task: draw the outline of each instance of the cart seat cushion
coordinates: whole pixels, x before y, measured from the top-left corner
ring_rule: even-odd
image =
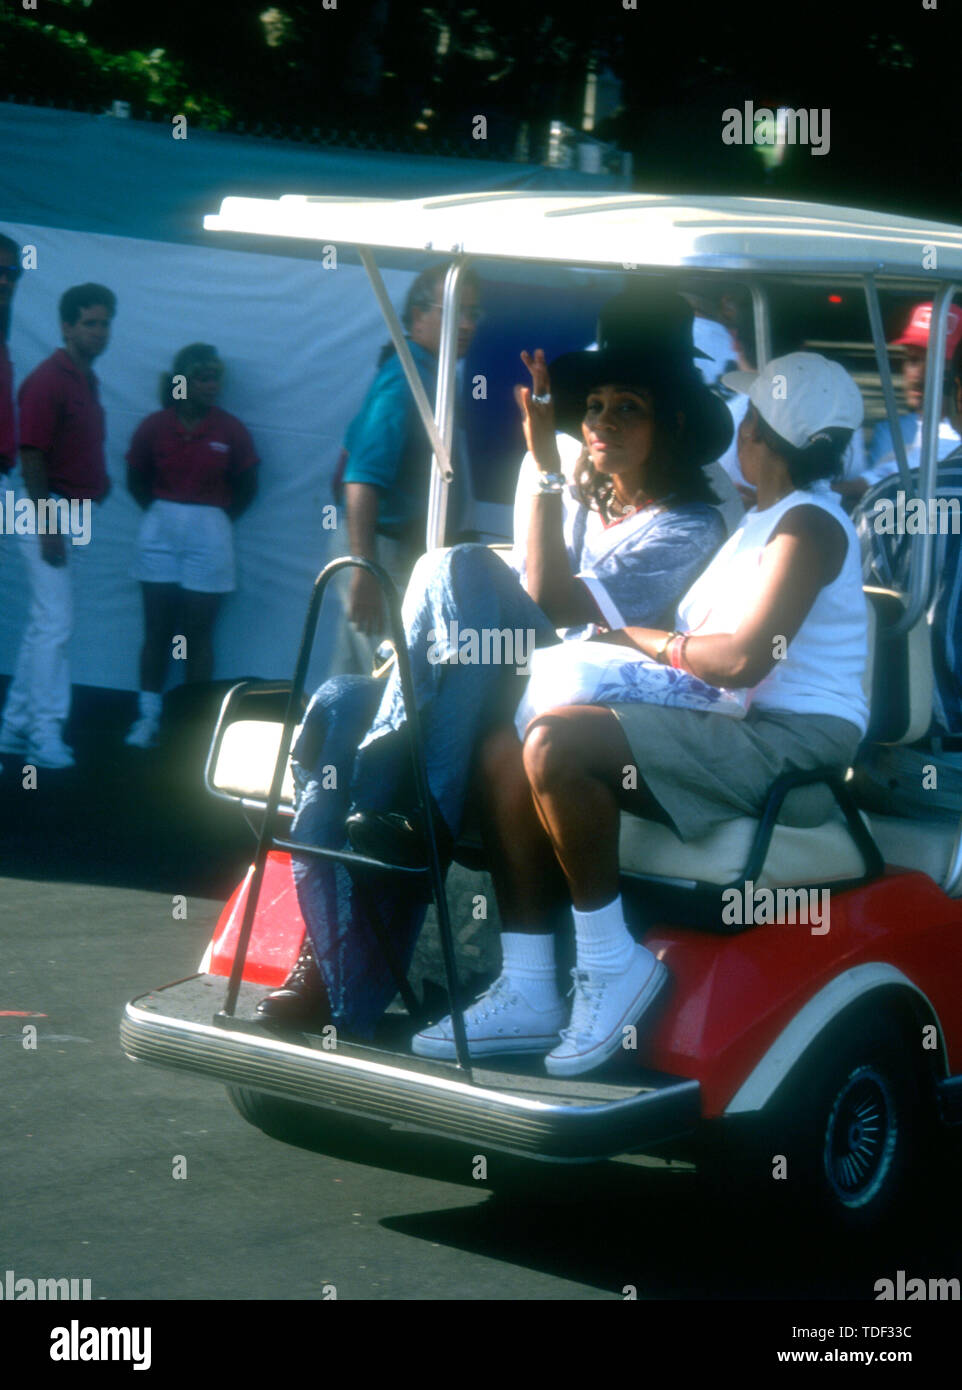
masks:
[[[873,812],[868,817],[873,835],[887,864],[924,873],[953,897],[959,897],[962,890],[956,871],[956,855],[958,847],[959,826],[958,819],[938,821],[901,817]]]
[[[922,614],[909,631],[894,636],[891,631],[905,611],[906,599],[894,591],[866,585],[865,591],[874,620],[874,639],[872,643],[870,721],[865,742],[889,744],[912,744],[925,736],[931,724],[934,682],[931,649],[931,633],[926,614]]]
[[[700,839],[683,842],[671,828],[626,813],[621,816],[620,851],[621,872],[631,877],[663,877],[725,885],[736,881],[743,873],[759,822],[753,818],[741,817],[728,821]],[[865,873],[865,864],[841,816],[833,816],[816,827],[800,827],[778,823],[774,831],[758,886],[799,885],[859,878]]]
[[[625,812],[621,817],[619,856],[621,871],[630,877],[664,877],[724,885],[734,882],[744,870],[759,822],[750,816],[732,819],[700,839],[683,842],[672,829]],[[866,867],[842,817],[837,812],[817,825],[799,826],[779,822],[775,827],[759,886],[783,886],[839,881],[862,876]],[[458,841],[459,851],[473,859],[483,851],[475,817],[469,814]],[[833,808],[836,804],[826,788],[796,788],[786,800],[808,790],[824,791]]]
[[[211,778],[213,787],[224,795],[266,802],[269,794],[272,777],[284,727],[280,722],[260,720],[238,720],[225,727]],[[289,760],[281,790],[281,806],[293,807],[294,785]]]

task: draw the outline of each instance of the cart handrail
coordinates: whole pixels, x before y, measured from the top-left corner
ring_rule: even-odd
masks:
[[[419,717],[398,595],[393,581],[380,565],[353,555],[331,560],[315,578],[309,602],[264,818],[259,837],[224,1003],[219,1018],[228,1018],[234,1015],[269,851],[286,843],[274,835],[283,780],[299,715],[301,700],[314,644],[323,595],[330,579],[344,567],[362,568],[372,575],[380,586],[386,602],[396,653],[416,787],[428,846],[428,863],[424,871],[429,875],[438,918],[458,1066],[471,1078],[471,1069],[457,977],[453,938],[430,801]],[[348,851],[327,851],[320,857],[386,869],[398,868]],[[391,955],[385,952],[389,966],[394,970]]]

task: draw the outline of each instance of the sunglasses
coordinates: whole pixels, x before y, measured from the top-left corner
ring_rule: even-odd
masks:
[[[16,283],[24,272],[21,266],[0,265],[0,278],[4,278],[12,283]]]

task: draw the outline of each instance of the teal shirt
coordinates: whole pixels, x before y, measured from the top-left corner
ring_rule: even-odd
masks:
[[[348,455],[342,482],[376,486],[381,492],[377,527],[402,534],[424,526],[429,493],[431,449],[399,359],[395,352],[379,370],[345,436],[344,447]],[[407,339],[412,355],[432,407],[436,390],[437,359],[423,347]]]

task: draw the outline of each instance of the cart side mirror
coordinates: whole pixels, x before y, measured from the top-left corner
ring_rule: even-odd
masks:
[[[266,808],[282,738],[289,687],[267,682],[242,682],[225,697],[211,743],[205,770],[205,786],[216,797],[260,809]],[[283,811],[292,811],[294,803],[294,783],[289,759],[283,777],[279,807]]]
[[[284,727],[282,723],[240,719],[231,723],[224,729],[212,771],[209,789],[216,795],[232,800],[266,805],[268,798]],[[280,807],[294,807],[294,786],[289,758],[281,789]]]

